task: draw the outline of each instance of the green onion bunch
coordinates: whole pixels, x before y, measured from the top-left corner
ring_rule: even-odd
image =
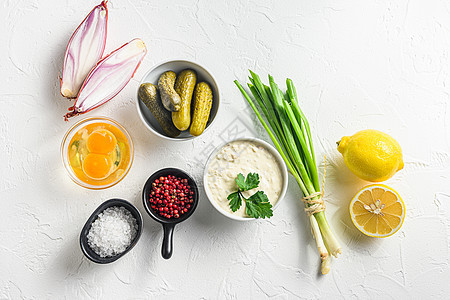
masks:
[[[332,231],[327,221],[320,188],[316,161],[309,124],[299,105],[295,88],[291,79],[286,79],[287,90],[284,94],[275,82],[273,77],[269,75],[269,86],[263,84],[258,75],[250,71],[248,87],[255,100],[251,99],[240,83],[236,79],[234,82],[250,105],[259,120],[269,135],[275,146],[298,183],[304,197],[302,198],[305,203],[307,212],[309,216],[312,231],[322,260],[321,270],[324,275],[330,271],[330,254],[336,257],[341,252],[341,248]]]

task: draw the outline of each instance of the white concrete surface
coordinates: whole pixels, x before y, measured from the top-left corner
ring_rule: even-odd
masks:
[[[128,176],[118,185],[103,191],[90,191],[75,185],[66,174],[60,159],[60,142],[67,129],[81,117],[64,122],[62,117],[71,103],[59,96],[59,79],[66,45],[74,29],[98,1],[1,0],[0,6],[0,151],[4,158],[0,168],[0,198],[2,215],[0,219],[0,299],[263,299],[442,299],[450,297],[449,241],[450,237],[450,114],[449,110],[450,62],[450,3],[444,0],[314,1],[204,1],[162,1],[110,0],[109,30],[106,53],[137,36],[146,42],[149,52],[133,80],[114,100],[84,116],[108,115],[120,122],[131,132],[136,149],[135,162]],[[271,73],[281,83],[288,75],[295,81],[305,111],[311,122],[318,156],[328,155],[330,163],[326,185],[327,215],[343,247],[342,257],[333,260],[331,273],[326,276],[319,275],[319,262],[300,201],[300,192],[292,177],[286,198],[271,220],[246,223],[234,222],[220,215],[202,195],[198,209],[190,220],[176,228],[174,256],[166,262],[160,255],[162,232],[160,226],[145,215],[141,202],[141,188],[150,173],[167,166],[183,167],[200,181],[206,157],[215,145],[237,136],[267,137],[253,119],[232,80],[246,81],[248,67],[262,74]],[[151,134],[143,126],[137,115],[134,99],[140,78],[156,62],[174,58],[185,58],[198,61],[214,72],[221,86],[223,103],[218,121],[206,134],[190,142],[170,143]],[[406,221],[396,236],[381,240],[368,238],[358,233],[349,219],[348,204],[354,194],[368,183],[360,181],[347,170],[334,144],[340,137],[365,128],[375,128],[393,135],[403,147],[406,168],[386,183],[399,191],[407,206]],[[144,215],[145,228],[139,243],[129,254],[111,265],[95,265],[84,258],[78,245],[78,235],[86,219],[99,204],[114,196],[134,202]]]

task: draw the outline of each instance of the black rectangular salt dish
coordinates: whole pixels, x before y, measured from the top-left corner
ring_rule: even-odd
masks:
[[[120,199],[111,199],[102,203],[92,214],[86,222],[80,234],[80,246],[82,251],[87,258],[92,261],[99,264],[107,264],[115,261],[124,255],[128,252],[135,246],[138,241],[140,237],[142,232],[143,222],[141,214],[135,206],[127,201]],[[87,235],[90,229],[92,223],[97,219],[98,215],[106,209],[113,206],[123,207],[128,210],[135,219],[138,226],[136,235],[134,239],[124,252],[114,256],[110,257],[101,257],[92,250],[88,244]]]

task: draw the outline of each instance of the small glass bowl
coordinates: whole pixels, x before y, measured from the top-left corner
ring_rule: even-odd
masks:
[[[90,117],[81,120],[72,126],[65,135],[62,141],[61,146],[61,154],[63,163],[68,174],[71,179],[77,184],[85,188],[96,190],[105,189],[113,186],[119,182],[126,176],[130,169],[132,165],[134,157],[134,146],[131,137],[124,127],[114,120],[106,117]],[[87,125],[98,122],[107,123],[119,129],[125,136],[129,145],[130,158],[127,166],[124,173],[114,181],[110,183],[102,185],[95,185],[87,183],[83,181],[78,178],[70,165],[69,160],[68,152],[69,148],[69,144],[73,137],[79,130]]]

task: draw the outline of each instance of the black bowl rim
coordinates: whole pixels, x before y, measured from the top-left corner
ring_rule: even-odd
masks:
[[[80,246],[83,253],[90,261],[100,264],[107,264],[116,261],[130,251],[137,243],[142,233],[143,223],[143,219],[141,214],[139,210],[131,203],[125,200],[116,198],[112,198],[104,202],[97,207],[87,220],[81,231],[80,236]],[[133,216],[135,218],[138,225],[136,236],[132,242],[125,251],[115,256],[111,257],[101,257],[94,252],[90,247],[87,242],[87,234],[89,230],[92,223],[97,219],[98,215],[106,209],[115,206],[122,206],[128,210]]]
[[[177,224],[182,222],[186,220],[193,214],[197,207],[199,200],[199,193],[197,184],[193,178],[186,172],[178,168],[172,167],[168,167],[159,170],[153,173],[147,180],[144,185],[142,193],[143,206],[151,218],[158,222],[162,224]],[[194,200],[193,205],[189,211],[181,217],[177,219],[167,219],[159,216],[152,211],[148,204],[149,196],[148,190],[151,188],[151,185],[155,179],[161,176],[169,175],[173,175],[173,172],[181,173],[183,175],[174,175],[176,176],[183,177],[187,179],[189,184],[194,192]]]

